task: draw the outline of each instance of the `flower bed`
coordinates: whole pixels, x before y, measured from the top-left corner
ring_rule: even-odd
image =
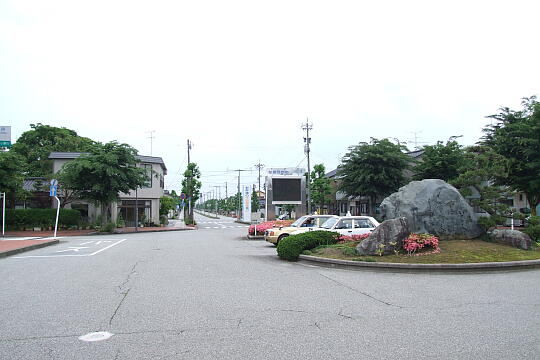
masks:
[[[439,239],[435,236],[430,234],[416,234],[412,233],[403,242],[403,249],[406,250],[408,255],[422,255],[440,253],[439,243]],[[432,247],[432,251],[426,251],[418,252],[426,247]]]
[[[338,238],[338,242],[339,244],[343,244],[353,242],[359,242],[369,237],[369,234],[360,234],[358,235],[352,235],[348,236],[346,235],[342,235]]]
[[[257,235],[255,236],[260,236],[264,235],[265,231],[274,227],[280,227],[289,226],[294,221],[288,220],[278,220],[274,221],[270,221],[255,225],[255,224],[250,225],[248,230],[248,234],[252,236]],[[257,231],[256,235],[255,233],[255,226],[257,230]]]

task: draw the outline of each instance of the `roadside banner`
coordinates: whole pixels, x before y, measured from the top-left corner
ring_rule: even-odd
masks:
[[[250,222],[251,220],[251,190],[250,186],[244,186],[242,195],[243,195],[242,217],[242,221],[246,222]]]

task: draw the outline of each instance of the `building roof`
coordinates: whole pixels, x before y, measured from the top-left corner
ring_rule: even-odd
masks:
[[[337,168],[325,174],[325,177],[330,178],[332,178],[336,176],[337,174],[337,170],[338,170]]]
[[[73,152],[51,152],[48,159],[75,159],[84,154],[88,154],[89,153]],[[141,155],[137,155],[136,158],[142,163],[153,163],[160,164],[164,170],[165,176],[167,173],[167,169],[162,158],[160,157],[147,156]]]
[[[418,149],[420,150],[417,150],[405,153],[409,156],[415,158],[419,157],[423,155],[424,151],[423,149]]]
[[[33,192],[36,191],[48,191],[49,184],[49,180],[45,178],[41,177],[34,177],[30,178],[27,178],[23,180],[23,188],[24,190]]]

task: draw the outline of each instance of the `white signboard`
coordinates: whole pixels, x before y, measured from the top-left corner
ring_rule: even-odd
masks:
[[[250,222],[251,220],[251,188],[248,186],[244,186],[242,196],[243,203],[242,210],[242,221],[246,222]]]
[[[0,141],[7,141],[11,142],[11,126],[0,126]]]
[[[268,168],[267,171],[268,175],[272,177],[273,176],[287,176],[298,175],[302,176],[305,174],[306,170],[302,168]]]

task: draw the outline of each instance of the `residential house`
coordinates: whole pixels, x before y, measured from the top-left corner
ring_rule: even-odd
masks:
[[[139,189],[133,190],[128,193],[119,193],[119,202],[111,204],[111,220],[115,223],[120,215],[127,226],[135,226],[135,208],[138,212],[138,219],[140,223],[147,222],[152,222],[159,225],[159,217],[160,199],[164,193],[164,176],[167,175],[167,169],[162,158],[158,157],[146,156],[138,155],[139,165],[147,170],[150,179],[147,185]],[[101,212],[100,207],[85,200],[75,200],[65,207],[79,210],[84,218],[89,222],[94,221]],[[66,163],[81,156],[82,153],[70,152],[52,152],[49,157],[53,162],[53,173],[57,173],[62,167]],[[62,192],[61,187],[58,192]]]

